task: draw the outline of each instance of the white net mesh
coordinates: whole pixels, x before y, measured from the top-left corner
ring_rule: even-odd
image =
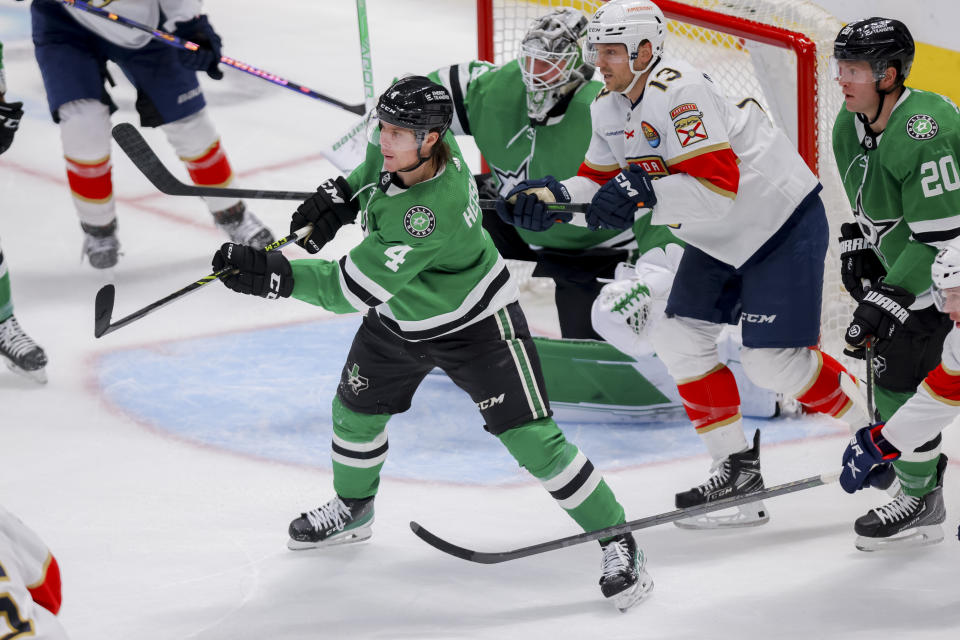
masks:
[[[697,22],[705,22],[714,28],[707,28],[671,18],[670,3],[659,3],[669,19],[665,51],[683,58],[705,71],[735,102],[752,96],[763,105],[775,123],[799,144],[798,112],[804,112],[798,106],[804,96],[797,96],[797,57],[792,50],[732,35],[719,23],[724,15],[738,17],[762,25],[770,25],[803,35],[816,45],[816,74],[811,83],[816,96],[816,105],[811,116],[815,121],[805,134],[807,147],[814,150],[830,224],[831,240],[825,267],[825,281],[822,314],[822,347],[836,358],[841,355],[843,331],[853,310],[852,301],[840,282],[836,242],[841,222],[853,220],[842,188],[832,152],[830,139],[833,122],[842,104],[842,97],[836,84],[829,78],[827,64],[833,41],[843,24],[826,11],[804,0],[681,0],[675,3],[697,8]],[[555,7],[573,7],[590,16],[603,4],[603,0],[493,0],[493,53],[495,62],[503,63],[516,57],[519,43],[531,20]],[[859,363],[844,361],[859,370]]]

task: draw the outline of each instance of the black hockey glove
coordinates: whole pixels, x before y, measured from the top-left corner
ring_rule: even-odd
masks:
[[[841,474],[839,480],[842,487],[847,493],[853,493],[865,487],[875,486],[879,488],[886,482],[882,477],[889,471],[886,464],[900,458],[900,451],[886,440],[882,433],[884,423],[877,423],[860,429],[856,432],[843,453]]]
[[[316,193],[302,203],[292,215],[290,227],[291,232],[301,228],[307,224],[313,224],[313,230],[304,238],[296,242],[311,254],[317,253],[323,246],[334,238],[338,230],[343,226],[354,222],[359,212],[359,207],[356,201],[351,200],[352,195],[350,187],[345,178],[338,176],[337,178],[325,181],[317,189]]]
[[[915,296],[902,287],[887,284],[881,281],[877,286],[864,294],[863,298],[853,314],[853,319],[846,331],[844,354],[859,359],[864,359],[864,347],[867,339],[872,336],[875,340],[877,353],[882,353],[886,344],[894,335],[910,318],[909,306],[915,301]]]
[[[842,223],[841,228],[840,247],[841,277],[843,285],[853,298],[860,303],[867,289],[875,287],[886,274],[886,270],[870,244],[864,236],[860,227],[857,223]]]
[[[191,41],[200,47],[197,51],[179,50],[180,62],[184,67],[199,71],[205,71],[209,77],[215,80],[223,79],[223,73],[218,67],[221,56],[222,40],[209,23],[206,15],[201,15],[186,21],[176,23],[174,35],[183,40]]]
[[[269,252],[252,247],[231,243],[224,243],[214,255],[212,261],[213,270],[219,271],[225,268],[234,267],[236,272],[220,277],[227,287],[237,292],[271,299],[290,296],[294,285],[290,263],[279,251]]]
[[[15,134],[18,128],[23,115],[22,102],[18,102],[10,103],[0,102],[0,154],[4,153],[11,145]]]
[[[572,213],[550,211],[544,203],[558,202],[563,203],[572,201],[567,188],[552,176],[547,176],[542,179],[522,181],[508,193],[505,199],[496,200],[496,213],[505,223],[532,231],[545,231],[558,222],[569,222],[572,218]]]
[[[627,170],[622,171],[602,186],[594,196],[586,215],[587,226],[592,230],[605,229],[625,230],[632,227],[637,217],[638,212],[651,209],[657,201],[652,185],[652,180],[644,169],[638,165],[632,163]]]

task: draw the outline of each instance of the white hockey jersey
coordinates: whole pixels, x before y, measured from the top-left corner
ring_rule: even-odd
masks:
[[[90,4],[153,28],[159,24],[161,9],[164,15],[165,21],[161,28],[168,32],[174,32],[177,22],[187,21],[202,13],[202,0],[113,0],[109,2],[90,2]],[[68,13],[90,31],[119,46],[131,49],[138,49],[147,45],[152,39],[150,34],[121,24],[115,23],[93,14],[79,10],[67,8]]]
[[[0,638],[24,638],[29,637],[33,640],[66,640],[66,635],[55,614],[60,609],[61,599],[59,570],[55,560],[41,539],[19,519],[0,506]]]
[[[882,431],[885,438],[901,452],[909,452],[932,439],[960,415],[960,329],[956,325],[948,335],[944,343],[941,363],[928,374],[913,396],[897,410],[895,414],[887,421]]]
[[[801,201],[817,187],[818,181],[784,133],[772,125],[756,101],[748,98],[738,105],[729,102],[707,76],[680,58],[664,56],[651,72],[641,100],[634,106],[624,94],[602,91],[591,107],[593,137],[577,176],[563,181],[570,191],[573,201],[590,201],[600,186],[630,164],[640,164],[655,180],[653,187],[658,201],[652,212],[652,224],[669,225],[676,236],[723,262],[739,268],[792,214]]]

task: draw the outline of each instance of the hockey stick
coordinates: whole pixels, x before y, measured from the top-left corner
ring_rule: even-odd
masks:
[[[221,56],[220,63],[304,95],[327,103],[362,116],[366,112],[366,108],[363,104],[351,105],[317,92],[309,88],[266,71],[226,56]],[[174,35],[91,5],[83,0],[58,0],[64,5],[147,33],[155,39],[169,45],[183,50],[196,51],[200,48],[197,44],[180,38]]]
[[[866,380],[866,397],[870,423],[873,423],[876,419],[874,403],[874,387],[875,381],[874,358],[874,352],[873,337],[868,337],[865,344]]]
[[[371,51],[367,19],[366,0],[356,0],[356,6],[358,18],[358,26],[361,54],[361,62],[364,90],[364,104],[366,111],[370,111],[375,105],[375,94],[373,80]]]
[[[840,472],[833,472],[790,482],[740,496],[723,499],[702,505],[659,514],[594,531],[574,535],[509,551],[495,552],[482,552],[455,545],[435,535],[414,521],[409,522],[411,529],[421,539],[438,550],[462,559],[483,564],[496,564],[563,548],[602,538],[607,538],[626,533],[700,515],[719,510],[799,491],[835,482],[839,478]]]
[[[169,295],[154,302],[134,312],[115,322],[111,322],[115,299],[115,285],[107,284],[98,291],[95,301],[95,319],[94,332],[95,338],[99,338],[146,316],[180,298],[230,273],[235,269],[231,267],[220,270],[207,275]],[[313,226],[308,225],[264,247],[264,251],[272,251],[280,248],[307,235]]]
[[[112,134],[117,143],[136,166],[158,190],[168,195],[183,196],[233,197],[255,199],[293,200],[302,201],[312,196],[315,192],[278,191],[236,188],[226,188],[190,185],[184,183],[177,179],[163,164],[135,126],[128,123],[119,123],[113,127]],[[589,205],[585,203],[546,203],[547,210],[559,212],[568,212],[574,214],[574,219],[569,223],[579,226],[587,226],[583,216]],[[482,209],[495,209],[496,199],[482,199],[479,202]]]

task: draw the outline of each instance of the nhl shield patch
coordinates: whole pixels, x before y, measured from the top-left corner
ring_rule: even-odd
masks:
[[[931,116],[924,114],[916,114],[909,118],[906,124],[906,132],[911,138],[919,140],[925,140],[933,138],[938,132],[939,128],[938,124]]]
[[[436,226],[436,218],[434,213],[427,207],[418,205],[409,209],[404,216],[403,224],[406,231],[412,236],[418,238],[423,238],[431,234],[434,230]]]

